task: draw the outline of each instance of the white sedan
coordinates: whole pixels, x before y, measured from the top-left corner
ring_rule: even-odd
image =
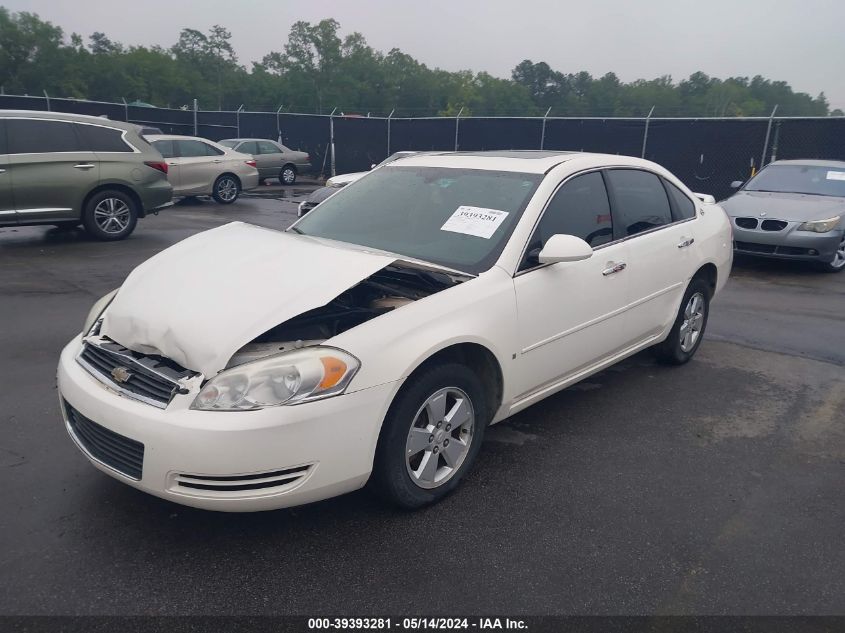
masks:
[[[732,261],[731,227],[721,207],[701,201],[670,173],[652,162],[622,156],[555,152],[484,152],[418,155],[378,169],[331,197],[283,233],[236,222],[192,236],[139,265],[120,288],[94,305],[81,333],[64,348],[58,369],[61,410],[70,438],[97,468],[129,485],[177,503],[221,511],[266,510],[311,502],[371,485],[392,503],[413,509],[438,500],[455,488],[480,453],[485,428],[647,347],[668,364],[687,363],[702,342],[712,297],[726,284]]]
[[[168,165],[168,178],[172,185],[174,196],[194,196],[209,195],[220,204],[230,204],[236,201],[242,191],[254,189],[258,186],[259,174],[254,157],[202,138],[173,135],[145,135],[145,139],[164,157]]]

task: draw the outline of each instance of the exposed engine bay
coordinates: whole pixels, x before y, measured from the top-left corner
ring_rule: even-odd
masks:
[[[459,273],[448,273],[397,262],[380,270],[342,293],[325,305],[300,314],[269,330],[241,348],[232,357],[226,367],[235,366],[274,354],[320,344],[326,340],[379,316],[473,278]]]

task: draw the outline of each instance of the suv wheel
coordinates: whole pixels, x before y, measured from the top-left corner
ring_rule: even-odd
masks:
[[[481,446],[484,431],[492,414],[488,410],[484,387],[477,375],[464,365],[451,363],[434,366],[409,381],[396,397],[385,420],[376,454],[372,484],[385,499],[403,508],[414,509],[436,502],[455,489],[476,458]]]
[[[297,174],[295,168],[291,165],[285,165],[282,169],[280,173],[279,180],[282,185],[292,185],[295,183]]]
[[[662,363],[678,365],[688,362],[696,352],[703,338],[709,313],[710,287],[705,281],[699,278],[694,278],[690,283],[683,297],[679,311],[674,324],[667,338],[652,348],[654,354]]]
[[[216,202],[223,204],[230,204],[236,201],[240,193],[240,185],[237,179],[233,175],[225,174],[217,178],[213,186],[213,191],[212,196]]]
[[[90,198],[83,211],[82,222],[87,232],[97,239],[105,241],[112,241],[124,239],[132,233],[137,223],[138,213],[137,203],[128,195],[122,191],[112,190],[106,190],[98,193]]]

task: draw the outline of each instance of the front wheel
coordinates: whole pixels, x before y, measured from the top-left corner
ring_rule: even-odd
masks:
[[[819,263],[818,268],[825,272],[836,273],[845,270],[845,233],[844,231],[840,242],[831,261],[824,263]]]
[[[372,483],[381,496],[392,503],[406,509],[415,509],[438,501],[456,488],[477,457],[490,416],[482,382],[470,369],[463,365],[450,363],[431,367],[407,383],[392,405],[385,421],[376,453]]]
[[[696,352],[702,340],[706,327],[709,311],[709,306],[711,291],[709,285],[701,279],[696,278],[691,281],[683,297],[679,311],[670,333],[664,341],[653,347],[653,351],[658,360],[668,364],[679,365],[688,362]]]
[[[212,195],[215,201],[222,204],[230,204],[236,201],[240,193],[240,184],[234,176],[225,174],[217,178],[213,186],[213,191]]]
[[[138,205],[129,195],[121,191],[111,190],[102,191],[91,197],[85,206],[82,216],[82,222],[87,232],[97,239],[104,241],[113,241],[123,239],[130,235],[136,226],[138,215]]]
[[[281,184],[286,185],[292,185],[295,183],[297,174],[295,168],[291,165],[285,165],[282,169],[280,173],[279,179]]]

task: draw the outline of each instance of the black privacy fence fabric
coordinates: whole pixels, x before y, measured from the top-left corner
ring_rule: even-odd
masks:
[[[316,173],[331,174],[331,140],[334,127],[335,171],[341,173],[366,170],[392,153],[401,150],[425,151],[535,149],[583,151],[640,156],[645,145],[645,157],[668,168],[695,192],[707,193],[721,199],[731,194],[730,183],[735,180],[745,180],[762,164],[774,159],[815,158],[845,160],[845,118],[774,119],[769,131],[769,119],[651,119],[646,126],[646,119],[550,118],[544,122],[542,118],[435,118],[397,119],[262,112],[195,111],[45,97],[0,95],[0,109],[27,110],[46,110],[98,116],[160,128],[164,133],[194,135],[214,140],[240,136],[279,140],[290,148],[308,152]]]

